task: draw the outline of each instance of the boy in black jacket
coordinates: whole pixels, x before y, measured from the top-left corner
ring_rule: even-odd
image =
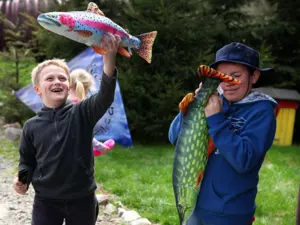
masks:
[[[113,101],[117,74],[115,67],[115,59],[120,42],[120,37],[109,34],[110,38],[104,37],[102,44],[107,53],[104,57],[103,75],[100,89],[98,93],[77,104],[68,101],[70,75],[68,67],[64,61],[58,59],[48,60],[38,65],[32,72],[32,80],[36,92],[42,99],[44,106],[39,113],[24,124],[20,147],[19,176],[14,179],[14,190],[20,194],[25,194],[30,183],[34,186],[35,194],[32,216],[32,225],[62,225],[64,218],[67,225],[95,225],[97,215],[97,202],[95,195],[96,183],[94,179],[94,160],[92,148],[93,129],[98,120],[102,117]]]

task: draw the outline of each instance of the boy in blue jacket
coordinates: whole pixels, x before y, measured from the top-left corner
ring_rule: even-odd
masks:
[[[264,77],[266,72],[272,70],[269,68],[259,68],[259,53],[253,49],[243,44],[234,42],[226,45],[216,52],[216,61],[209,66],[219,71],[233,76],[243,83],[240,85],[234,85],[223,82],[219,86],[220,97],[216,94],[210,97],[205,110],[207,122],[209,128],[208,132],[216,148],[209,157],[197,202],[194,212],[187,225],[250,225],[256,208],[255,201],[259,177],[258,175],[265,156],[273,141],[276,129],[276,119],[274,113],[274,109],[277,104],[275,100],[268,96],[251,90],[253,85],[258,83],[260,76],[263,81],[272,77]],[[169,139],[171,143],[175,145],[181,128],[182,116],[180,112],[171,124],[169,131]]]

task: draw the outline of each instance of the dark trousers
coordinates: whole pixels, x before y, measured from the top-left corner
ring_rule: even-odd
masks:
[[[47,199],[35,196],[33,205],[32,216],[32,225],[62,225],[64,220],[66,225],[95,225],[97,218],[99,209],[97,200],[94,194],[78,199],[64,200],[59,200]]]

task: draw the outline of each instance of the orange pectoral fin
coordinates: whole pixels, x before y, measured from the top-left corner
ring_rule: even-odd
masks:
[[[91,46],[91,47],[95,52],[99,54],[104,55],[107,53],[105,49],[97,46]]]
[[[207,156],[209,157],[211,154],[216,148],[216,147],[213,142],[210,136],[208,142],[208,147]]]
[[[181,111],[183,115],[185,115],[187,108],[190,103],[194,101],[194,97],[195,97],[194,93],[188,93],[182,100],[179,104],[179,108]]]
[[[131,58],[131,56],[129,52],[124,48],[123,47],[119,47],[118,52],[122,55],[126,57]]]
[[[94,34],[90,31],[84,30],[78,30],[74,32],[78,33],[77,34],[83,37],[89,37],[93,35]]]
[[[199,172],[196,184],[196,188],[198,188],[203,178],[203,171],[202,170],[200,171]]]

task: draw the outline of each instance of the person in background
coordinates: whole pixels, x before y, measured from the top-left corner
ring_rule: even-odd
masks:
[[[68,99],[76,103],[86,98],[88,93],[90,90],[92,91],[94,87],[94,79],[92,75],[85,70],[83,69],[76,69],[71,72],[70,77],[70,91]],[[105,154],[112,150],[115,144],[115,142],[113,139],[109,139],[103,143],[94,138],[93,138],[92,142],[94,154],[94,156],[100,156]]]

